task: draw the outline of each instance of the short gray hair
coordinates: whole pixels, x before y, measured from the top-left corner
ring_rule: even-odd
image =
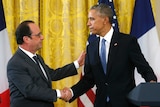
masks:
[[[109,18],[109,22],[112,24],[113,14],[113,12],[110,6],[102,3],[101,4],[97,4],[91,7],[90,10],[97,10],[95,11],[99,12],[100,16],[105,17],[107,16]]]

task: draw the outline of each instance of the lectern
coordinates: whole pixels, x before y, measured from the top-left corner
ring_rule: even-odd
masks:
[[[137,105],[138,106],[154,106],[152,107],[156,106],[160,107],[160,83],[141,83],[136,87],[129,93],[127,97],[129,101],[133,104]]]

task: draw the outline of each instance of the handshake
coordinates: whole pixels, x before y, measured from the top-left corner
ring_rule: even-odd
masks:
[[[73,96],[70,88],[65,87],[65,89],[64,87],[61,91],[60,89],[61,97],[59,98],[65,101],[68,102],[72,97]]]

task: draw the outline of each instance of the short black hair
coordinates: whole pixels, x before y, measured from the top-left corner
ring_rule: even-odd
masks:
[[[23,41],[23,37],[27,35],[28,36],[30,36],[32,33],[28,25],[30,23],[36,23],[34,21],[30,20],[26,20],[22,22],[21,22],[17,28],[15,33],[16,37],[17,44],[21,44],[25,41]]]

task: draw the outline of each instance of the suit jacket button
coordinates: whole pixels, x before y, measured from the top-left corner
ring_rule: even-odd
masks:
[[[108,83],[106,83],[104,84],[108,86]]]

